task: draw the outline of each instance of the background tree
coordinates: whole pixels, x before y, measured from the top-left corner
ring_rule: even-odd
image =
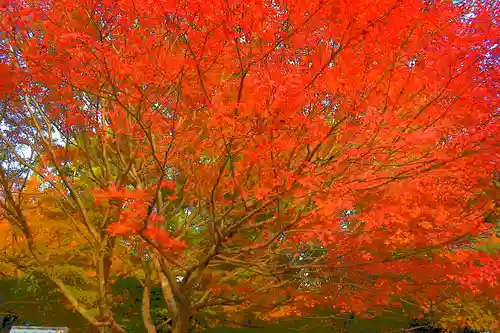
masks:
[[[1,291],[0,296],[0,311],[3,315],[0,319],[0,333],[9,333],[11,326],[22,326],[27,324],[37,326],[65,326],[70,327],[73,331],[78,333],[89,332],[89,325],[82,317],[68,309],[61,300],[61,295],[48,280],[36,273],[34,274],[27,274],[22,277],[12,277],[8,278],[4,277],[0,280]]]
[[[141,314],[147,333],[157,332],[160,325],[172,325],[172,332],[187,333],[194,319],[230,319],[236,323],[304,314],[321,305],[357,315],[374,316],[385,308],[409,301],[420,307],[448,292],[497,294],[498,253],[483,254],[469,246],[497,231],[495,224],[484,221],[495,201],[487,193],[498,165],[498,69],[496,7],[487,3],[464,3],[379,0],[355,2],[315,1],[129,1],[26,1],[7,1],[2,4],[1,70],[7,78],[2,86],[4,110],[0,140],[8,152],[1,168],[2,208],[5,219],[22,233],[30,267],[36,267],[56,285],[77,312],[100,331],[124,332],[123,323],[116,318],[114,306],[119,300],[110,287],[112,267],[130,246],[128,267],[143,287]],[[35,176],[40,178],[38,189],[59,205],[64,218],[58,221],[73,221],[87,248],[97,288],[97,300],[84,305],[58,273],[62,265],[43,254],[44,244],[34,236],[38,218],[31,216],[25,199],[28,180]],[[163,323],[155,323],[151,314],[151,290],[159,283],[169,316]]]

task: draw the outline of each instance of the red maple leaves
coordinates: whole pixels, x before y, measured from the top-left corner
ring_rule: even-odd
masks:
[[[419,292],[438,297],[437,281],[474,290],[476,285],[498,288],[492,279],[498,262],[498,254],[480,255],[466,247],[493,233],[496,226],[484,222],[484,215],[496,209],[493,176],[498,170],[498,46],[492,42],[499,32],[489,17],[498,9],[441,1],[245,1],[101,1],[97,7],[86,1],[54,0],[49,8],[34,4],[2,7],[2,25],[24,26],[6,35],[6,45],[20,49],[15,56],[0,47],[8,60],[23,59],[16,73],[25,72],[31,84],[23,87],[25,94],[37,94],[40,105],[62,104],[60,115],[53,112],[47,117],[56,122],[64,115],[61,130],[87,150],[87,165],[99,165],[102,176],[90,186],[97,208],[116,206],[119,212],[106,229],[111,235],[140,235],[159,247],[182,249],[192,267],[201,271],[210,265],[224,271],[223,260],[272,277],[278,269],[312,269],[328,282],[319,287],[340,310],[367,311],[372,306],[389,306],[395,297]],[[321,246],[321,258],[285,257],[285,252],[315,251]],[[2,65],[0,72],[12,73],[1,90],[13,94],[14,71]],[[192,219],[197,221],[199,241],[189,245]],[[88,143],[75,133],[75,127],[92,137]],[[339,293],[339,287],[346,279],[353,283]],[[35,18],[31,21],[17,19],[20,14]],[[464,19],[464,13],[473,10],[475,14]],[[43,84],[45,94],[34,88]],[[87,147],[101,147],[99,154]],[[468,278],[457,278],[460,273],[470,274]]]

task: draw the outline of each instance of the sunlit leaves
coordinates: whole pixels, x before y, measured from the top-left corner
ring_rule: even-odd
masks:
[[[498,228],[487,216],[496,210],[494,174],[498,167],[498,69],[493,41],[498,29],[487,20],[495,10],[477,7],[474,16],[464,21],[463,9],[449,1],[251,1],[103,1],[96,6],[88,1],[54,0],[48,7],[36,2],[2,6],[2,72],[9,76],[0,89],[9,99],[8,134],[0,139],[25,175],[35,161],[41,184],[27,183],[26,190],[47,194],[51,206],[61,205],[56,215],[78,223],[83,234],[99,245],[117,236],[141,262],[158,257],[170,264],[163,266],[184,306],[202,314],[210,302],[244,302],[241,311],[255,312],[260,306],[269,318],[303,314],[319,304],[372,316],[405,297],[421,305],[426,298],[439,299],[444,292],[497,293],[498,246],[492,236]],[[22,179],[9,169],[3,191],[8,194],[11,183],[21,187]],[[22,145],[31,147],[32,159],[14,155]],[[140,281],[146,278],[142,268],[131,267]],[[322,300],[306,302],[300,290]],[[79,245],[69,241],[68,250],[77,250]],[[4,209],[11,219],[17,215]],[[39,202],[45,210],[49,202]]]

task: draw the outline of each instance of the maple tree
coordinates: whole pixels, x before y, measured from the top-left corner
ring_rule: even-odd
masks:
[[[98,262],[100,249],[95,249],[82,228],[66,212],[64,207],[52,188],[39,191],[40,180],[34,177],[26,181],[22,196],[8,192],[13,197],[4,203],[6,209],[5,220],[0,220],[0,237],[1,243],[0,268],[4,277],[3,282],[9,284],[32,284],[25,292],[29,295],[34,294],[41,304],[37,305],[43,308],[50,307],[50,304],[43,304],[46,298],[51,301],[54,297],[58,297],[58,304],[70,311],[74,311],[74,302],[83,305],[88,309],[85,313],[89,316],[96,312],[100,304],[99,283],[103,282],[98,275]],[[108,289],[118,279],[132,275],[136,271],[127,256],[127,246],[117,246],[114,250],[117,258],[106,266],[108,270],[104,283]],[[19,308],[16,313],[30,316],[31,309],[24,304],[37,303],[33,301],[34,296],[30,297],[31,300],[23,300],[21,295],[21,300],[1,302],[0,307],[9,309],[9,307]],[[25,225],[9,212],[12,209],[19,209],[30,225]],[[47,288],[47,282],[42,279],[43,275],[56,285],[56,290],[61,289],[59,293],[54,293],[54,289]],[[115,306],[123,301],[121,295],[108,295]],[[90,322],[86,326],[78,327],[89,333]],[[54,327],[54,318],[48,318]],[[45,286],[43,291],[39,290],[41,285]],[[75,325],[75,319],[68,321]]]
[[[479,251],[472,246],[486,239],[497,242],[498,219],[487,218],[496,210],[497,188],[494,183],[500,154],[498,140],[498,47],[497,6],[488,2],[395,0],[355,1],[207,1],[60,0],[6,1],[1,4],[0,58],[2,117],[1,209],[6,221],[21,232],[30,263],[53,281],[74,309],[102,332],[125,332],[123,324],[114,317],[110,277],[113,264],[123,255],[143,287],[142,310],[143,324],[148,333],[170,324],[173,332],[186,333],[195,317],[231,320],[240,324],[249,319],[274,320],[283,316],[304,315],[319,306],[373,317],[386,307],[409,301],[424,309],[428,300],[439,299],[444,293],[487,294],[498,302],[496,277],[500,272],[499,251]],[[56,273],[63,264],[43,254],[44,243],[34,235],[40,221],[28,211],[28,182],[35,179],[37,196],[49,196],[64,218],[53,220],[64,230],[73,222],[75,242],[88,245],[97,289],[96,302],[84,304]],[[160,324],[151,318],[150,295],[153,286],[160,284],[169,317]]]

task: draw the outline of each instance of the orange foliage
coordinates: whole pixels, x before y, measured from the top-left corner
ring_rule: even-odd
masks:
[[[273,318],[323,307],[371,316],[407,298],[419,307],[429,299],[441,301],[446,293],[498,295],[500,267],[499,251],[479,251],[474,247],[498,232],[498,221],[485,218],[497,210],[499,159],[498,25],[492,21],[499,9],[485,2],[371,0],[349,1],[299,0],[266,1],[217,0],[133,1],[52,0],[49,4],[44,1],[6,1],[1,7],[2,44],[0,62],[9,77],[0,96],[10,95],[7,134],[0,137],[11,159],[37,174],[54,189],[52,195],[69,207],[69,215],[102,251],[95,254],[101,261],[114,256],[111,244],[118,239],[136,248],[146,300],[150,283],[160,282],[176,333],[188,332],[189,314],[202,315],[226,305],[245,304],[245,311],[253,315],[259,308]],[[70,234],[71,224],[53,219],[46,225],[37,220],[38,209],[25,204],[22,209],[49,249],[57,246],[49,238]],[[99,318],[114,330],[122,332],[105,305],[101,305]],[[150,333],[154,331],[146,301],[143,306],[144,325]],[[28,144],[36,157],[32,160],[15,153]],[[8,192],[10,178],[4,171],[4,192]],[[304,295],[312,295],[315,301],[305,301]],[[96,327],[103,323],[88,317]],[[23,214],[9,214],[20,220]],[[101,301],[107,292],[100,290]]]

